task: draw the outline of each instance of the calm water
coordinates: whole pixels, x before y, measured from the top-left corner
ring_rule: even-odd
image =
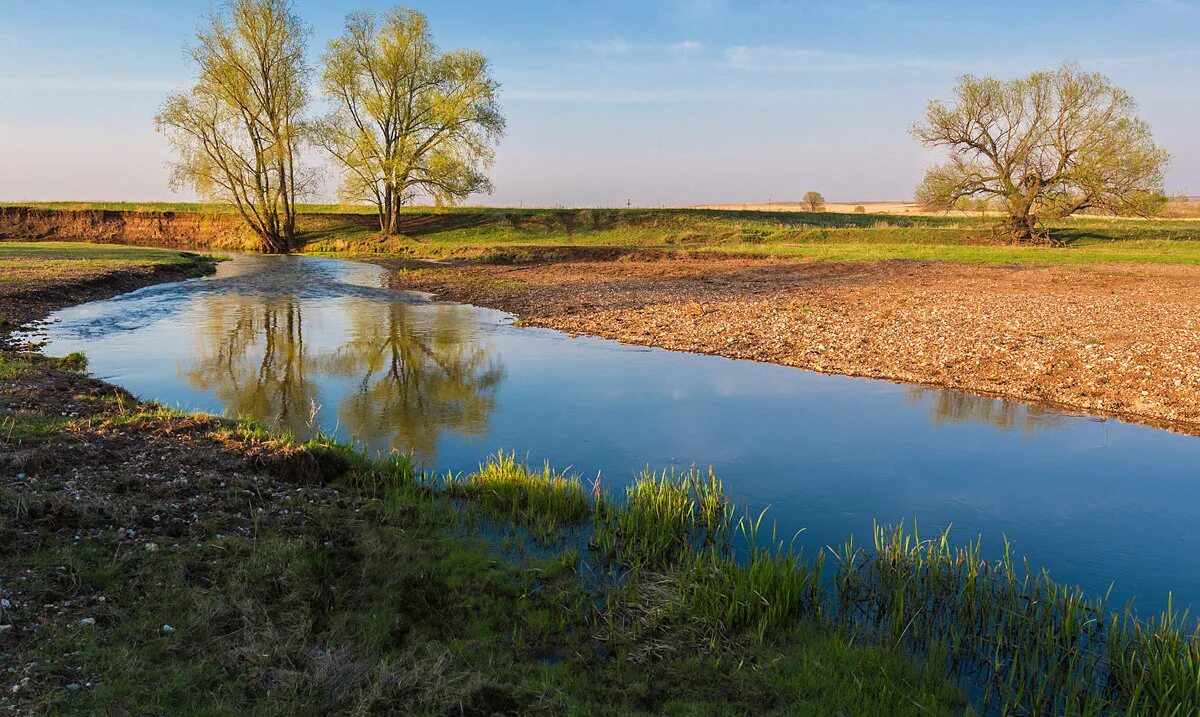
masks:
[[[1136,597],[1142,612],[1160,608],[1173,589],[1177,603],[1200,604],[1200,439],[958,393],[863,379],[825,376],[784,367],[632,347],[540,329],[515,328],[504,313],[382,289],[385,272],[373,266],[330,259],[244,256],[223,264],[213,278],[162,285],[61,311],[41,334],[50,341],[49,353],[85,350],[93,373],[142,397],[182,408],[249,415],[304,435],[314,411],[317,425],[374,450],[413,449],[428,468],[466,470],[497,449],[514,450],[538,464],[547,459],[618,487],[644,466],[713,466],[737,498],[768,506],[787,534],[804,527],[801,542],[810,552],[854,534],[867,541],[873,517],[888,523],[916,517],[924,533],[952,524],[960,540],[983,533],[986,546],[997,550],[1002,536],[1060,580],[1103,592],[1115,580],[1114,598]]]

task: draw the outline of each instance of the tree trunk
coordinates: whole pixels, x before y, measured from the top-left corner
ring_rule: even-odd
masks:
[[[391,207],[389,211],[389,215],[390,223],[387,232],[387,236],[397,236],[400,232],[400,209],[402,205],[401,193],[393,190],[391,198]]]
[[[275,254],[283,254],[288,253],[289,247],[289,243],[287,237],[281,235],[278,231],[263,234],[262,239],[264,253]]]
[[[1034,243],[1040,241],[1043,237],[1041,230],[1039,229],[1037,217],[1028,213],[1012,215],[1009,220],[1009,231],[1013,239],[1018,243]]]

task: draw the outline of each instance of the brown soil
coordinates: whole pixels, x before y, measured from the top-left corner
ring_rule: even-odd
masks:
[[[490,306],[512,312],[529,324],[664,348],[770,362],[825,372],[935,385],[1125,418],[1200,434],[1200,268],[1175,266],[1120,266],[1052,268],[1005,268],[895,261],[860,264],[810,263],[771,259],[672,258],[628,256],[616,261],[581,260],[510,265],[443,265],[395,272],[394,286],[429,291],[443,298]]]

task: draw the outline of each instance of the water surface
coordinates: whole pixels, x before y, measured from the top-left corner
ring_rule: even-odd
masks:
[[[1072,415],[1034,406],[876,380],[829,376],[779,366],[636,347],[546,330],[512,327],[509,314],[384,289],[385,271],[371,265],[311,257],[238,256],[210,278],[167,284],[63,310],[42,332],[51,354],[86,351],[92,372],[144,398],[183,408],[254,417],[304,436],[314,425],[372,450],[412,450],[428,468],[465,471],[497,449],[512,450],[538,464],[545,459],[618,488],[642,467],[713,466],[735,497],[771,509],[783,532],[806,529],[798,541],[811,552],[854,535],[868,541],[873,518],[891,522],[915,518],[928,534],[951,523],[962,541],[982,533],[993,554],[1006,534],[1016,550],[1064,581],[1101,593],[1114,581],[1117,601],[1136,595],[1141,611],[1161,609],[1172,589],[1178,604],[1200,604],[1200,475],[1200,440],[1147,427]]]

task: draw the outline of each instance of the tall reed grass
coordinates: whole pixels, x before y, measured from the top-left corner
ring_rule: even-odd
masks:
[[[1033,570],[1026,561],[1016,562],[1006,541],[1003,557],[995,561],[984,559],[979,539],[960,546],[951,543],[948,529],[930,540],[921,540],[915,528],[875,526],[873,551],[856,550],[850,542],[840,550],[830,594],[837,608],[837,619],[849,629],[867,632],[925,655],[944,655],[954,672],[982,690],[981,702],[1006,714],[1113,714],[1200,715],[1200,627],[1172,608],[1149,620],[1139,620],[1130,604],[1116,612],[1107,605],[1107,596],[1087,597],[1080,590],[1055,583],[1045,570]]]

